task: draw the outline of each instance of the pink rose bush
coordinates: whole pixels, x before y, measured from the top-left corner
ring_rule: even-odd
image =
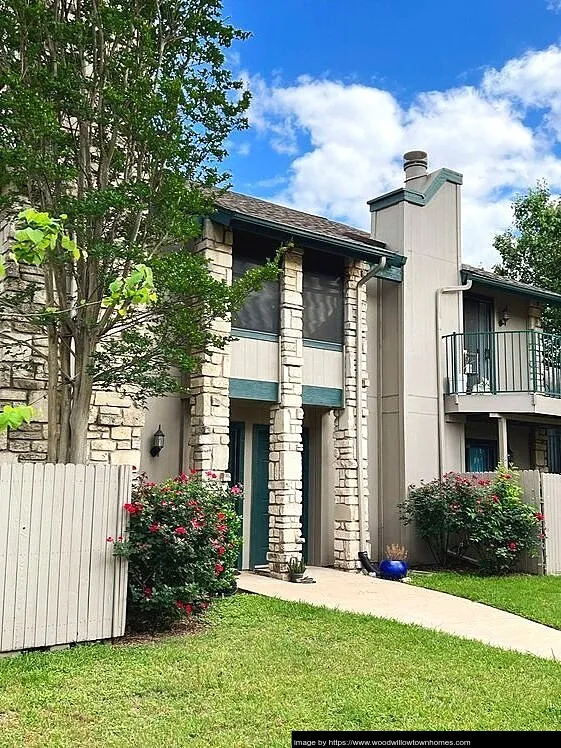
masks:
[[[146,481],[144,476],[137,477],[130,502],[123,507],[129,518],[126,535],[117,539],[107,538],[113,545],[115,555],[127,558],[129,563],[128,582],[127,623],[134,630],[166,629],[180,619],[199,615],[207,609],[213,597],[235,589],[235,569],[240,544],[240,519],[235,510],[235,502],[243,492],[242,486],[228,487],[219,480],[217,473],[210,471],[202,475],[194,470],[158,484]]]

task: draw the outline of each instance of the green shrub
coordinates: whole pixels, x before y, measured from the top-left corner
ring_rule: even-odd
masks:
[[[198,615],[207,608],[213,596],[235,589],[235,571],[237,554],[240,544],[240,520],[234,509],[234,501],[243,490],[239,485],[229,488],[218,481],[215,473],[209,471],[203,476],[193,470],[190,475],[183,474],[158,484],[147,482],[143,476],[137,480],[130,503],[123,505],[129,516],[129,524],[126,536],[122,539],[107,538],[114,543],[114,554],[128,558],[129,563],[128,580],[127,624],[135,630],[150,630],[167,628],[182,617]]]
[[[476,559],[481,572],[487,574],[499,574],[513,571],[519,563],[521,554],[536,555],[543,532],[543,516],[531,506],[523,502],[521,497],[522,491],[516,471],[508,471],[500,464],[492,481],[473,475],[463,475],[453,472],[448,473],[440,479],[410,487],[406,500],[399,505],[401,521],[405,524],[414,523],[418,534],[427,544],[437,564],[444,569],[463,555],[473,555]]]
[[[453,560],[465,554],[470,544],[469,530],[471,522],[477,513],[478,503],[485,497],[490,481],[472,476],[461,475],[451,471],[440,478],[426,483],[422,482],[417,486],[411,486],[405,501],[398,505],[403,525],[414,524],[417,532],[427,544],[438,566],[445,568],[451,564]]]
[[[470,537],[482,574],[499,574],[513,571],[519,563],[521,554],[525,552],[530,556],[535,556],[539,548],[542,531],[543,516],[531,506],[522,501],[522,489],[519,483],[516,471],[507,470],[502,464],[498,466],[495,478],[491,484],[484,500],[479,507],[470,529]]]

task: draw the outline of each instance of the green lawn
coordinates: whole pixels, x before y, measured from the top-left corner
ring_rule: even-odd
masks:
[[[437,572],[433,573],[410,574],[412,584],[449,593],[493,606],[522,616],[561,630],[561,577],[557,576],[518,575],[499,577],[483,577],[468,573]]]
[[[408,730],[561,730],[561,664],[527,655],[506,652],[421,628],[375,618],[332,611],[250,595],[238,595],[220,602],[210,613],[210,627],[196,635],[165,638],[156,643],[129,646],[87,645],[63,652],[34,654],[0,660],[0,746],[5,747],[129,747],[194,746],[219,748],[288,747],[291,729]]]

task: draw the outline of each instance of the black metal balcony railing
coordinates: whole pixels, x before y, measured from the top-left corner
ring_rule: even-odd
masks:
[[[505,393],[534,392],[561,399],[561,336],[534,330],[508,331],[465,333],[454,333],[443,337],[446,369],[445,394]]]

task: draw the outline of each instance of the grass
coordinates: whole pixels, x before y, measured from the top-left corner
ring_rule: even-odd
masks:
[[[65,652],[29,654],[0,661],[0,746],[7,748],[98,746],[106,748],[185,746],[223,748],[284,747],[290,745],[290,730],[424,730],[561,731],[561,664],[527,655],[503,651],[474,642],[387,620],[339,612],[250,595],[240,595],[222,601],[210,612],[210,626],[197,635],[163,638],[155,643],[124,646],[86,645]]]
[[[557,629],[561,629],[561,576],[541,576],[523,574],[500,577],[485,577],[463,572],[440,572],[410,575],[411,584],[448,593],[482,603],[514,613]]]

